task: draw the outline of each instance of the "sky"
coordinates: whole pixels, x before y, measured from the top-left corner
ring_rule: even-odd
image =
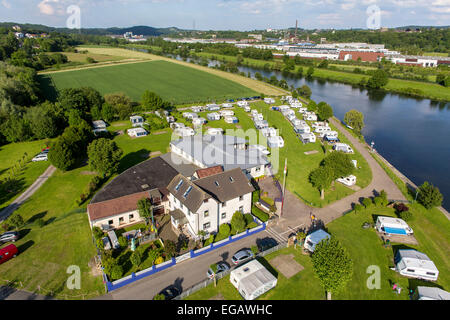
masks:
[[[141,25],[156,27],[176,27],[184,29],[193,29],[195,20],[195,30],[238,30],[245,31],[267,29],[282,29],[294,26],[298,18],[300,28],[313,29],[325,29],[370,28],[374,26],[393,27],[412,25],[431,25],[435,26],[450,25],[450,0],[0,0],[0,22],[11,22],[41,24],[57,27],[66,27],[68,21],[79,21],[82,28],[127,27]],[[80,14],[78,20],[69,19],[78,11],[66,11],[73,5],[78,6]]]

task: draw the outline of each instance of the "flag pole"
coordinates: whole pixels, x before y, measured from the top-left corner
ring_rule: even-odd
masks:
[[[287,158],[285,159],[284,176],[283,188],[282,195],[282,205],[280,215],[281,218],[283,214],[284,203],[285,197],[286,181],[287,167]]]

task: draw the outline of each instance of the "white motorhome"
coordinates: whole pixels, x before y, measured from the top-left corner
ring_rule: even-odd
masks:
[[[183,127],[175,130],[175,134],[180,136],[183,137],[195,136],[195,132],[192,128],[188,127]]]
[[[229,116],[234,116],[235,114],[233,110],[222,110],[219,112],[222,117]]]
[[[334,150],[336,151],[340,151],[346,153],[354,153],[353,149],[347,144],[341,143],[336,143],[333,147]]]
[[[386,234],[407,235],[412,235],[413,231],[410,227],[404,220],[397,218],[390,217],[384,216],[379,216],[377,219],[375,228],[378,232],[382,232]]]
[[[221,115],[218,113],[215,112],[207,114],[207,116],[208,120],[212,121],[216,121],[221,119]]]
[[[193,125],[195,126],[199,126],[203,125],[207,122],[206,119],[205,119],[201,117],[197,118],[194,118],[192,121]]]
[[[295,118],[292,119],[291,122],[294,127],[297,126],[299,126],[304,123],[304,121],[299,119],[295,117]]]
[[[277,136],[277,132],[275,128],[270,127],[268,128],[261,129],[261,134],[265,137],[270,137]]]
[[[312,133],[304,133],[300,135],[300,137],[301,141],[305,144],[311,143],[315,143],[316,141],[316,136]]]
[[[320,229],[316,231],[315,231],[310,234],[305,238],[304,247],[306,249],[311,252],[314,252],[316,246],[320,241],[331,238],[330,234],[321,229]]]
[[[230,281],[234,287],[238,290],[242,297],[246,300],[253,300],[276,286],[277,282],[277,278],[270,273],[261,263],[256,260],[251,260],[251,261],[231,271],[230,276]]]
[[[394,260],[395,266],[395,270],[404,276],[412,278],[434,281],[438,279],[439,272],[433,261],[425,254],[415,250],[411,249],[400,249],[397,253]]]
[[[311,128],[307,125],[302,124],[294,127],[294,131],[298,134],[311,133]]]
[[[127,134],[131,137],[135,137],[135,138],[147,136],[148,134],[148,133],[145,129],[138,127],[140,128],[134,128],[127,130]]]

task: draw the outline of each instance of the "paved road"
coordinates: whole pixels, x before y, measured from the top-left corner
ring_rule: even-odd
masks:
[[[50,165],[47,169],[28,189],[17,198],[7,207],[0,212],[0,222],[4,221],[27,200],[41,187],[56,170],[55,166]]]
[[[53,300],[53,298],[47,296],[39,295],[29,292],[21,290],[19,290],[6,286],[0,286],[0,300]]]
[[[243,248],[250,248],[262,239],[273,238],[273,234],[263,231],[237,242],[205,254],[194,259],[189,259],[166,270],[160,272],[103,296],[99,297],[98,299],[130,300],[134,299],[145,300],[150,300],[163,289],[170,285],[174,285],[181,290],[185,290],[206,279],[206,274],[207,270],[211,264],[221,261],[225,261],[231,266],[231,258],[235,252]]]

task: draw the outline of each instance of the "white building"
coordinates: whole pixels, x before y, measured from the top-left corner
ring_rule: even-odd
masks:
[[[131,137],[135,137],[135,138],[147,136],[148,134],[148,132],[143,128],[135,128],[127,130],[127,134]]]
[[[250,213],[252,206],[252,193],[255,189],[239,167],[231,170],[219,173],[212,171],[207,173],[205,177],[192,181],[180,174],[171,180],[167,188],[169,191],[169,200],[172,224],[176,229],[181,226],[185,226],[192,236],[196,237],[200,231],[204,231],[208,233],[217,233],[220,225],[230,223],[233,215],[237,210],[245,214]],[[208,171],[208,168],[202,171]]]
[[[397,252],[394,260],[395,264],[395,270],[404,276],[412,278],[435,281],[438,279],[439,272],[433,261],[425,254],[412,249],[402,249]]]
[[[231,271],[230,276],[230,281],[245,300],[253,300],[276,286],[277,282],[277,278],[272,275],[261,263],[256,260],[253,260]]]
[[[144,118],[140,116],[131,116],[130,119],[131,122],[133,127],[141,127],[144,123]]]

